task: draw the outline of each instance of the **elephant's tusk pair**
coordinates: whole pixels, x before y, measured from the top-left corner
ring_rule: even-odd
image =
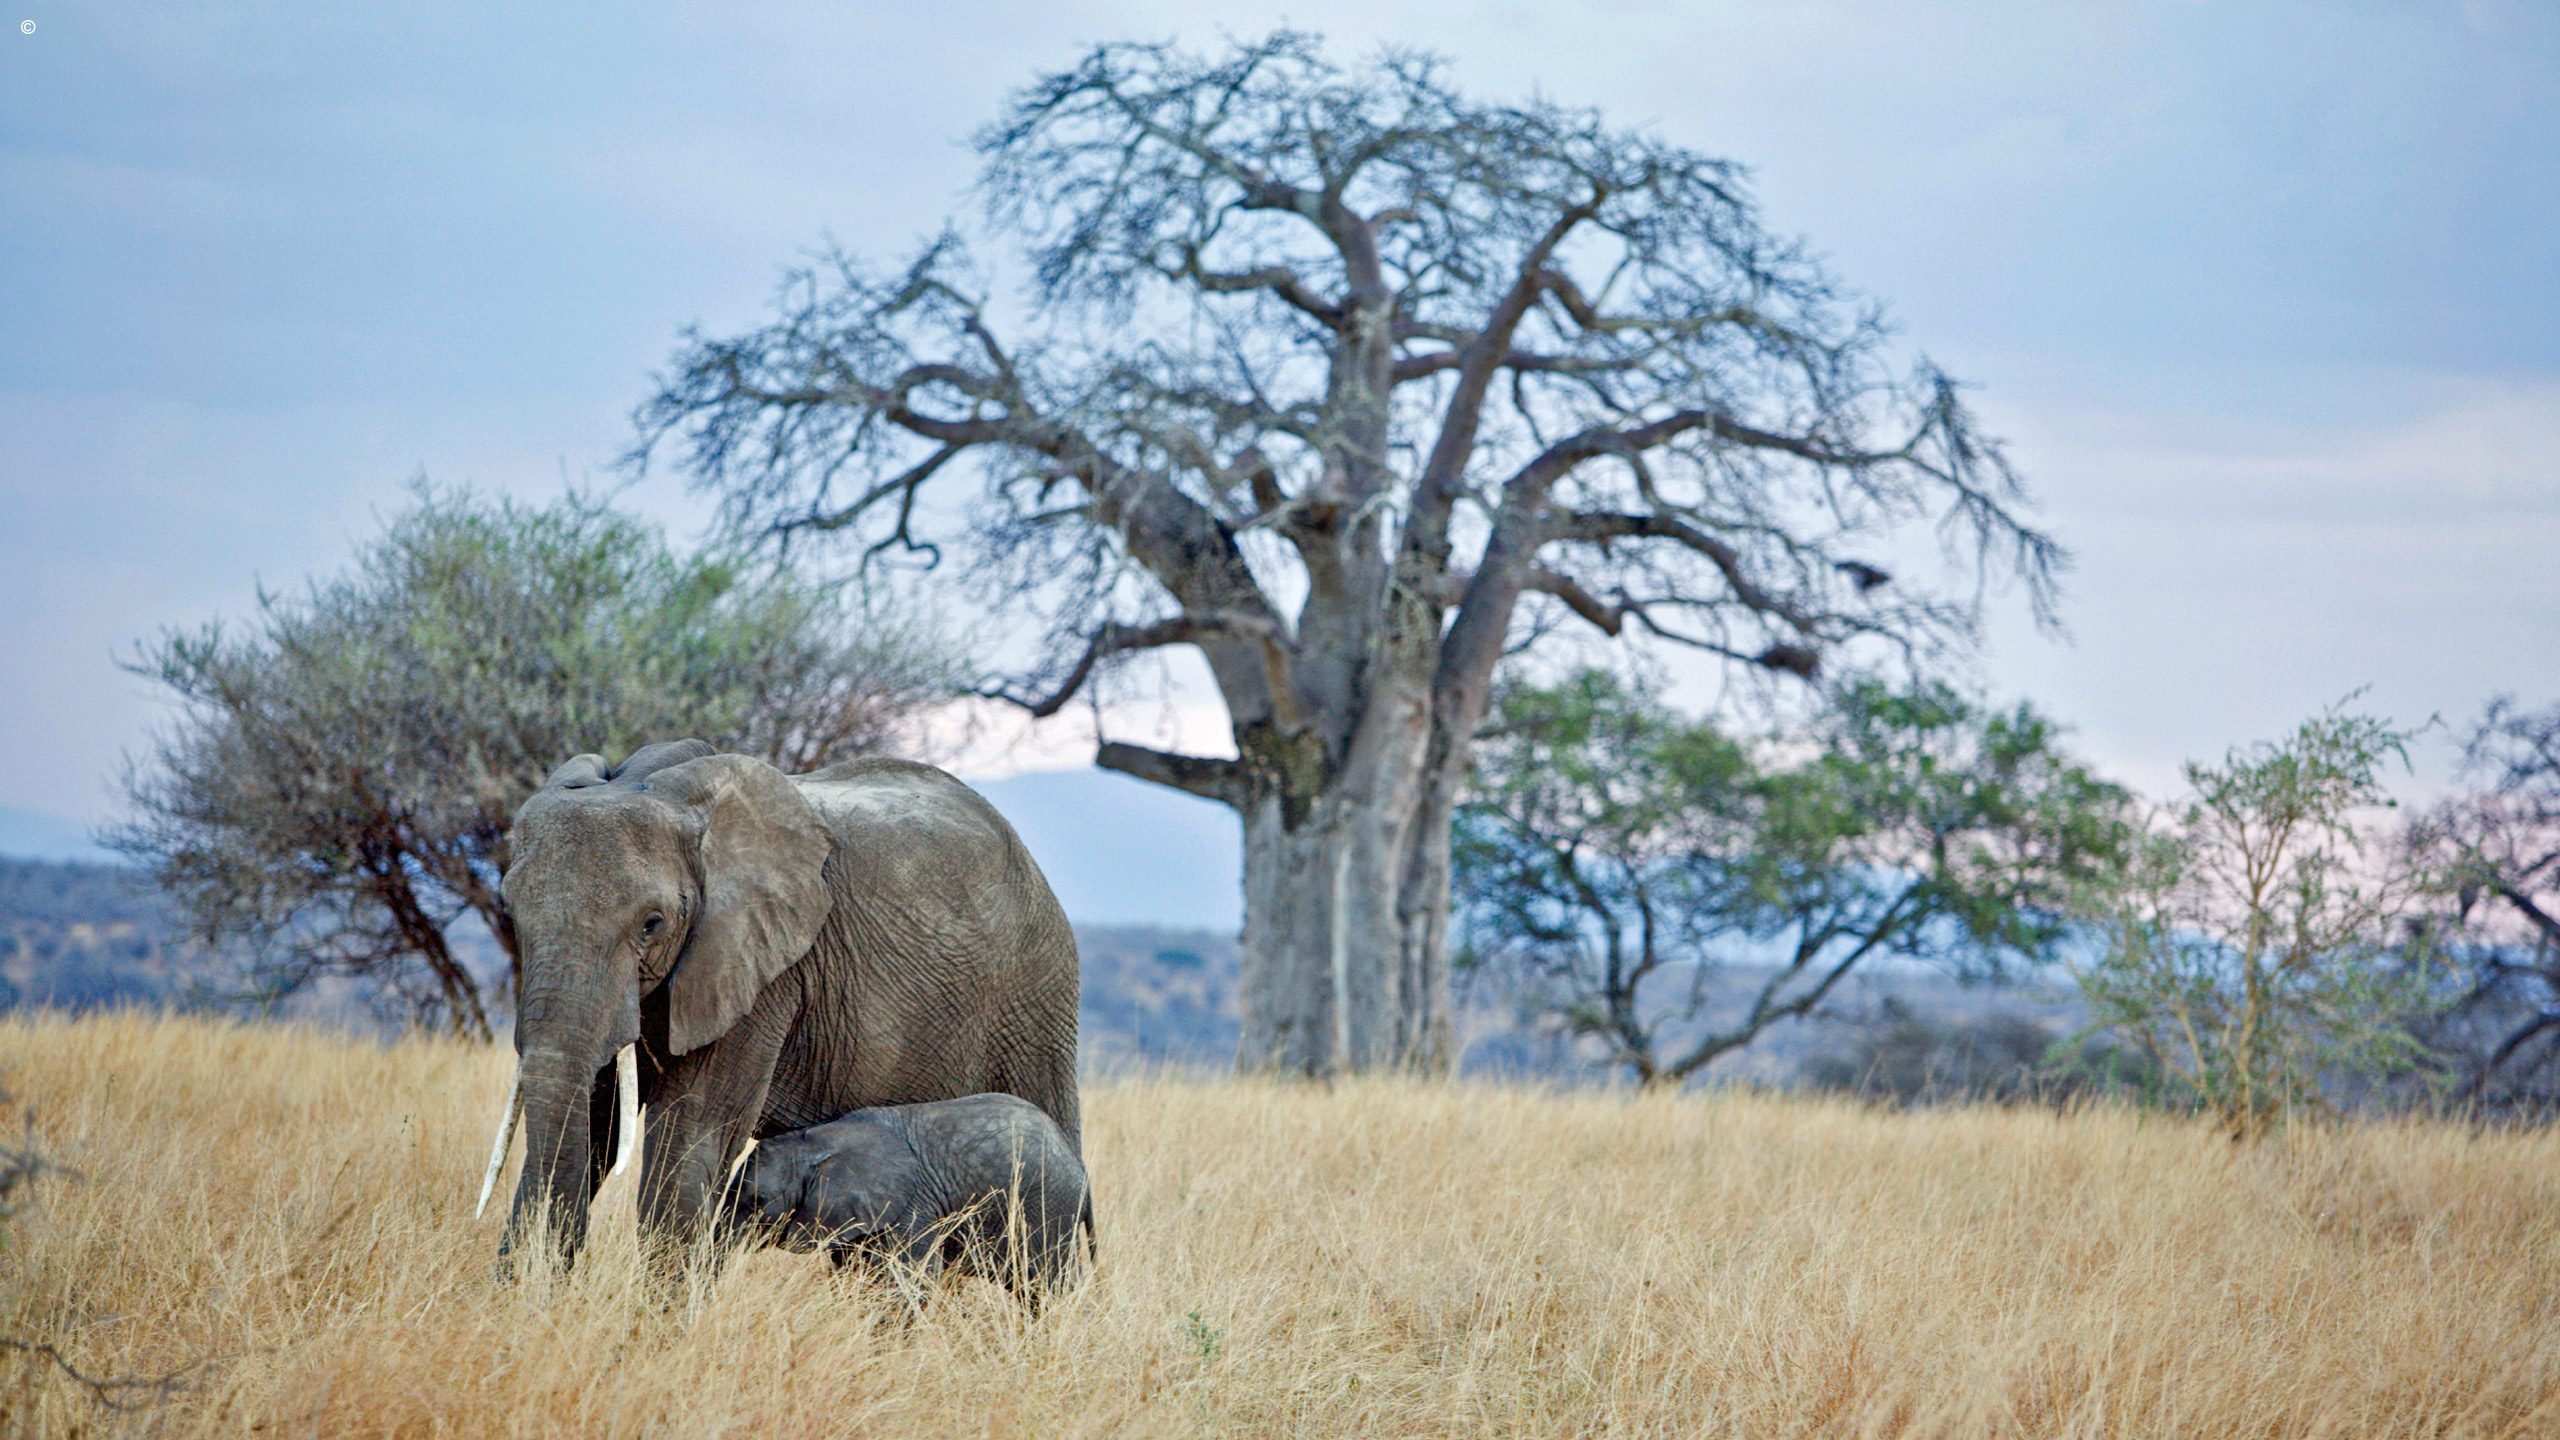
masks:
[[[512,1074],[503,1116],[484,1176],[475,1211],[475,1220],[483,1216],[516,1133],[520,1115],[518,1104],[521,1081],[521,1066]]]
[[[624,1046],[616,1058],[617,1113],[617,1145],[615,1158],[607,1179],[624,1172],[639,1149],[641,1138],[636,1047]],[[475,1219],[483,1217],[520,1123],[521,1065],[511,1079],[502,1121],[496,1136],[475,1207]]]
[[[618,1052],[616,1063],[617,1107],[617,1145],[615,1158],[607,1178],[618,1176],[626,1170],[640,1146],[641,1128],[636,1047],[627,1045]]]

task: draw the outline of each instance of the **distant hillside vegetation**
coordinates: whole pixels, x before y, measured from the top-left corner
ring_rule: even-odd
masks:
[[[165,901],[139,874],[118,865],[0,858],[0,1009],[34,1005],[78,1011],[123,1004],[156,1004],[185,998],[187,974],[198,954]]]
[[[1085,1065],[1109,1072],[1136,1066],[1163,1065],[1182,1069],[1226,1067],[1233,1062],[1238,1038],[1237,982],[1240,962],[1237,936],[1219,931],[1128,925],[1078,925],[1077,935],[1083,968],[1082,1047]]]

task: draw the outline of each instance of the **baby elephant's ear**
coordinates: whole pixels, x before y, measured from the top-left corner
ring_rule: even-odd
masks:
[[[832,842],[821,818],[792,782],[767,763],[747,756],[717,753],[668,766],[647,777],[646,788],[672,803],[693,807],[702,821],[699,858],[704,900],[669,980],[670,1049],[686,1054],[726,1033],[754,1004],[765,988],[809,950],[831,906],[823,875]]]

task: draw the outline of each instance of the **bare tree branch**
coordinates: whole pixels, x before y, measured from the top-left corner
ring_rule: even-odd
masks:
[[[1513,337],[1541,289],[1540,277],[1559,246],[1598,211],[1606,192],[1597,188],[1588,199],[1567,208],[1550,222],[1518,262],[1511,286],[1496,302],[1483,326],[1460,346],[1459,376],[1444,408],[1438,432],[1416,482],[1413,517],[1408,532],[1407,547],[1435,569],[1446,565],[1448,515],[1481,432],[1483,404],[1493,377],[1511,351]]]
[[[162,1375],[145,1377],[95,1377],[79,1369],[51,1343],[0,1337],[0,1347],[45,1359],[68,1378],[85,1390],[95,1404],[109,1411],[131,1411],[162,1403],[184,1388],[191,1378],[213,1362],[203,1359]]]
[[[1515,348],[1503,353],[1496,368],[1521,373],[1575,374],[1580,375],[1621,373],[1638,369],[1643,363],[1640,359],[1546,354]],[[1465,349],[1449,349],[1398,358],[1392,377],[1399,385],[1463,367],[1468,353]]]
[[[1619,634],[1629,609],[1625,603],[1614,604],[1602,600],[1573,578],[1542,566],[1534,566],[1525,574],[1524,589],[1555,596],[1577,615],[1613,638]]]
[[[1668,513],[1630,514],[1604,512],[1571,514],[1558,517],[1551,529],[1556,538],[1587,542],[1606,547],[1613,542],[1631,539],[1665,539],[1707,559],[1729,587],[1733,600],[1749,609],[1783,619],[1800,634],[1814,633],[1814,619],[1791,601],[1762,588],[1744,571],[1740,550]]]
[[[1677,1059],[1662,1067],[1662,1074],[1672,1081],[1686,1080],[1720,1056],[1746,1045],[1779,1021],[1810,1015],[1859,964],[1894,936],[1897,926],[1880,921],[1870,933],[1819,969],[1815,983],[1782,1001],[1778,998],[1789,984],[1797,980],[1833,936],[1819,931],[1811,946],[1800,946],[1791,963],[1761,987],[1744,1019],[1731,1027],[1708,1034]]]
[[[1197,248],[1186,248],[1181,264],[1167,272],[1174,278],[1190,281],[1205,293],[1222,294],[1259,291],[1271,293],[1293,307],[1328,327],[1338,327],[1345,321],[1344,307],[1321,298],[1289,267],[1275,265],[1242,272],[1218,272],[1204,269]]]
[[[1295,647],[1284,629],[1274,619],[1244,612],[1220,612],[1204,615],[1184,615],[1142,625],[1105,624],[1097,630],[1083,655],[1062,680],[1042,698],[1024,697],[1002,689],[982,692],[987,697],[1017,704],[1037,719],[1056,714],[1085,684],[1098,662],[1116,654],[1180,644],[1200,644],[1214,640],[1245,638],[1257,642],[1264,656],[1275,721],[1292,730],[1303,724],[1303,713],[1296,700],[1296,684],[1292,669]]]
[[[1250,797],[1240,766],[1233,760],[1165,752],[1110,740],[1098,747],[1096,766],[1241,808]]]

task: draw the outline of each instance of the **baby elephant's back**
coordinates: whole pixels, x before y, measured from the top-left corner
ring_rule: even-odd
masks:
[[[750,1160],[736,1205],[742,1217],[772,1227],[776,1241],[794,1249],[826,1248],[839,1265],[858,1256],[899,1260],[925,1274],[952,1264],[1016,1288],[1036,1307],[1041,1291],[1072,1276],[1081,1234],[1088,1238],[1092,1221],[1084,1169],[1065,1133],[1041,1108],[1010,1094],[984,1093],[942,1101],[864,1109],[765,1141]]]
[[[945,1101],[902,1107],[914,1152],[928,1169],[941,1169],[943,1182],[976,1198],[1019,1193],[1028,1226],[1038,1235],[1055,1225],[1061,1234],[1072,1230],[1087,1207],[1087,1179],[1082,1165],[1056,1123],[1039,1108],[1011,1094],[986,1093]]]

